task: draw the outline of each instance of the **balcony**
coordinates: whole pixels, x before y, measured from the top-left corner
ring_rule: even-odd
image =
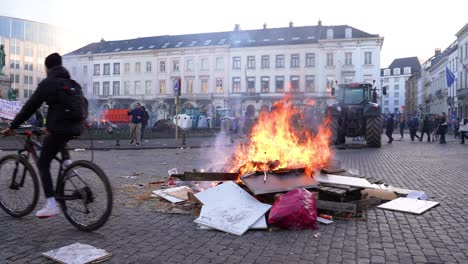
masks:
[[[468,97],[468,88],[463,88],[461,89],[457,89],[457,97],[460,98],[464,98]]]

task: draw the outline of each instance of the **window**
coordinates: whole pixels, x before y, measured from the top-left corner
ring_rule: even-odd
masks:
[[[385,106],[388,106],[389,105],[389,101],[387,100],[385,100],[384,103]]]
[[[140,81],[136,81],[134,82],[135,94],[138,95],[142,95],[143,93],[141,85],[141,82]]]
[[[372,83],[372,75],[364,75],[363,78],[363,82]]]
[[[247,80],[247,93],[251,94],[254,93],[255,93],[255,77],[248,77]]]
[[[118,95],[116,96],[120,95],[120,82],[118,81],[114,81],[113,84],[113,93],[111,94],[116,95]]]
[[[173,60],[172,62],[173,66],[172,68],[174,72],[178,72],[179,70],[179,60]]]
[[[275,91],[278,93],[283,93],[284,91],[284,77],[282,76],[276,76],[275,79]]]
[[[94,76],[99,76],[100,74],[100,65],[98,64],[94,64]]]
[[[166,62],[164,61],[160,61],[159,66],[159,71],[162,72],[166,72]]]
[[[352,65],[352,53],[350,52],[346,52],[345,55],[345,65]]]
[[[256,68],[255,61],[255,56],[248,56],[247,59],[247,68],[250,69],[254,69]]]
[[[208,58],[202,58],[201,61],[201,70],[203,71],[207,71],[209,69],[208,62]]]
[[[83,87],[81,88],[83,88],[83,92],[86,97],[87,93],[87,83],[83,83]],[[40,82],[38,77],[38,84]]]
[[[282,68],[286,67],[284,65],[284,55],[276,55],[276,68]]]
[[[291,68],[296,68],[300,67],[300,59],[299,54],[291,54]]]
[[[232,82],[233,86],[232,87],[232,92],[235,93],[240,93],[241,91],[241,78],[239,77],[233,77]]]
[[[13,54],[20,55],[20,41],[16,39],[10,39],[10,54]]]
[[[135,71],[136,73],[140,73],[141,71],[141,63],[140,62],[136,62],[135,65]]]
[[[290,92],[299,92],[300,88],[299,90],[299,76],[291,76],[290,79],[290,84],[291,82],[290,88],[291,86]]]
[[[150,62],[146,62],[146,72],[151,72],[152,70],[152,63]]]
[[[86,65],[84,65],[83,68],[83,75],[87,75],[88,70],[88,66]]]
[[[384,79],[384,83],[388,83],[389,82],[389,78],[384,78],[383,81]]]
[[[238,69],[236,70],[241,69],[241,58],[239,57],[233,57],[233,69]]]
[[[384,72],[384,76],[386,76],[390,75],[390,69],[385,69]]]
[[[187,79],[187,94],[192,94],[193,92],[193,79]]]
[[[305,88],[305,92],[315,92],[315,76],[311,75],[307,75],[305,81],[306,81]]]
[[[25,49],[25,53],[24,55],[28,57],[33,57],[33,50],[32,45],[28,42],[25,43],[24,51]]]
[[[395,75],[399,75],[400,73],[400,68],[396,68],[394,69],[393,70],[393,74]]]
[[[399,85],[394,85],[394,90],[399,90]]]
[[[24,62],[24,70],[34,71],[33,70],[33,66],[32,62]],[[72,75],[76,75],[76,67],[73,67],[72,70]]]
[[[399,92],[394,92],[394,97],[398,98],[399,96]]]
[[[395,83],[399,82],[399,77],[394,77],[394,79],[393,79]]]
[[[99,95],[100,83],[98,82],[93,82],[93,95],[95,96]]]
[[[364,54],[365,60],[364,64],[367,65],[371,65],[372,63],[372,52],[365,52]]]
[[[187,59],[186,62],[186,71],[188,72],[192,72],[194,70],[193,67],[193,59]]]
[[[147,95],[151,95],[151,81],[149,80],[148,79],[145,83],[145,94]]]
[[[394,104],[395,106],[399,105],[399,100],[394,100]]]
[[[124,71],[125,73],[129,73],[130,71],[130,63],[125,63],[124,67]]]
[[[269,93],[270,83],[270,78],[268,77],[261,77],[261,92],[264,93]]]
[[[106,82],[103,82],[103,94],[101,95],[107,96],[109,95],[110,89],[110,84],[107,80]]]
[[[219,70],[223,70],[224,68],[224,59],[223,57],[220,57],[216,58],[216,69]]]
[[[328,53],[326,54],[327,60],[326,66],[334,66],[334,62],[333,53]]]
[[[411,67],[405,67],[404,70],[404,74],[410,74],[411,72]]]
[[[113,75],[120,75],[120,63],[114,63],[113,66]]]
[[[270,56],[268,55],[263,55],[261,58],[261,67],[262,69],[266,69],[270,68]]]
[[[331,91],[331,88],[333,88],[334,82],[335,77],[331,76],[327,76],[326,79],[326,91],[329,92]]]
[[[129,95],[130,93],[130,83],[129,81],[125,81],[124,84],[124,93],[125,95]]]
[[[224,92],[223,85],[223,79],[219,78],[217,78],[216,81],[216,93],[222,93]]]
[[[313,53],[307,53],[306,56],[306,65],[304,66],[309,67],[315,67],[315,54]]]
[[[397,107],[394,108],[394,113],[397,113],[399,110],[399,108]]]
[[[208,79],[201,79],[200,83],[201,91],[202,94],[207,94],[209,91],[208,83]]]
[[[166,94],[166,80],[160,80],[159,83],[159,94]]]
[[[20,62],[17,60],[10,59],[10,69],[19,69],[20,65]]]
[[[103,75],[110,75],[110,65],[109,63],[105,63],[103,66],[104,70]]]

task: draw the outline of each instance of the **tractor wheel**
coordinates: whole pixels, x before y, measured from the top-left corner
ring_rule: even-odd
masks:
[[[372,117],[368,117],[366,120],[366,137],[367,145],[370,147],[376,148],[381,147],[382,124],[382,120],[381,116],[374,116]]]

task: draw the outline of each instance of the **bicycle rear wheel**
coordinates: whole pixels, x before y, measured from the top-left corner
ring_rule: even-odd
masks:
[[[11,154],[0,159],[0,207],[7,213],[14,217],[22,217],[28,214],[33,210],[37,203],[39,194],[39,184],[36,172],[35,171],[29,161],[23,157],[17,154]],[[13,177],[16,172],[15,180],[13,182]]]
[[[64,172],[61,179],[58,184],[58,197],[56,198],[59,202],[63,212],[68,221],[74,226],[80,230],[85,231],[93,231],[98,229],[103,226],[111,215],[113,202],[113,196],[110,183],[104,172],[95,164],[89,161],[83,160],[72,162]]]

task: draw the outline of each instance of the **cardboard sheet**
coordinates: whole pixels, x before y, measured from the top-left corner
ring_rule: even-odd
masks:
[[[294,172],[281,174],[267,173],[266,181],[264,181],[264,174],[259,174],[243,177],[240,178],[246,185],[255,195],[271,193],[284,192],[292,190],[298,188],[312,188],[317,186],[317,182],[313,177],[309,176],[302,172]]]
[[[193,192],[191,191],[193,190],[188,187],[184,186],[180,186],[180,187],[165,189],[153,191],[153,194],[165,199],[172,203],[177,203],[182,202],[188,200],[187,192]],[[186,199],[182,199],[180,198],[184,198],[187,197]],[[185,194],[185,195],[182,194],[186,193]]]
[[[379,208],[384,209],[397,211],[410,213],[414,214],[418,214],[418,215],[423,213],[435,206],[436,206],[440,203],[438,202],[430,201],[408,198],[401,197],[396,199],[378,206]]]
[[[323,174],[315,176],[315,178],[319,183],[324,183],[335,184],[349,186],[363,188],[375,188],[370,182],[365,179],[353,177],[344,176],[328,174],[324,175]]]
[[[77,264],[94,263],[103,261],[109,259],[112,255],[108,252],[104,250],[96,248],[90,245],[76,243],[64,247],[46,252],[42,254],[44,256],[54,261],[61,263],[73,264]]]

